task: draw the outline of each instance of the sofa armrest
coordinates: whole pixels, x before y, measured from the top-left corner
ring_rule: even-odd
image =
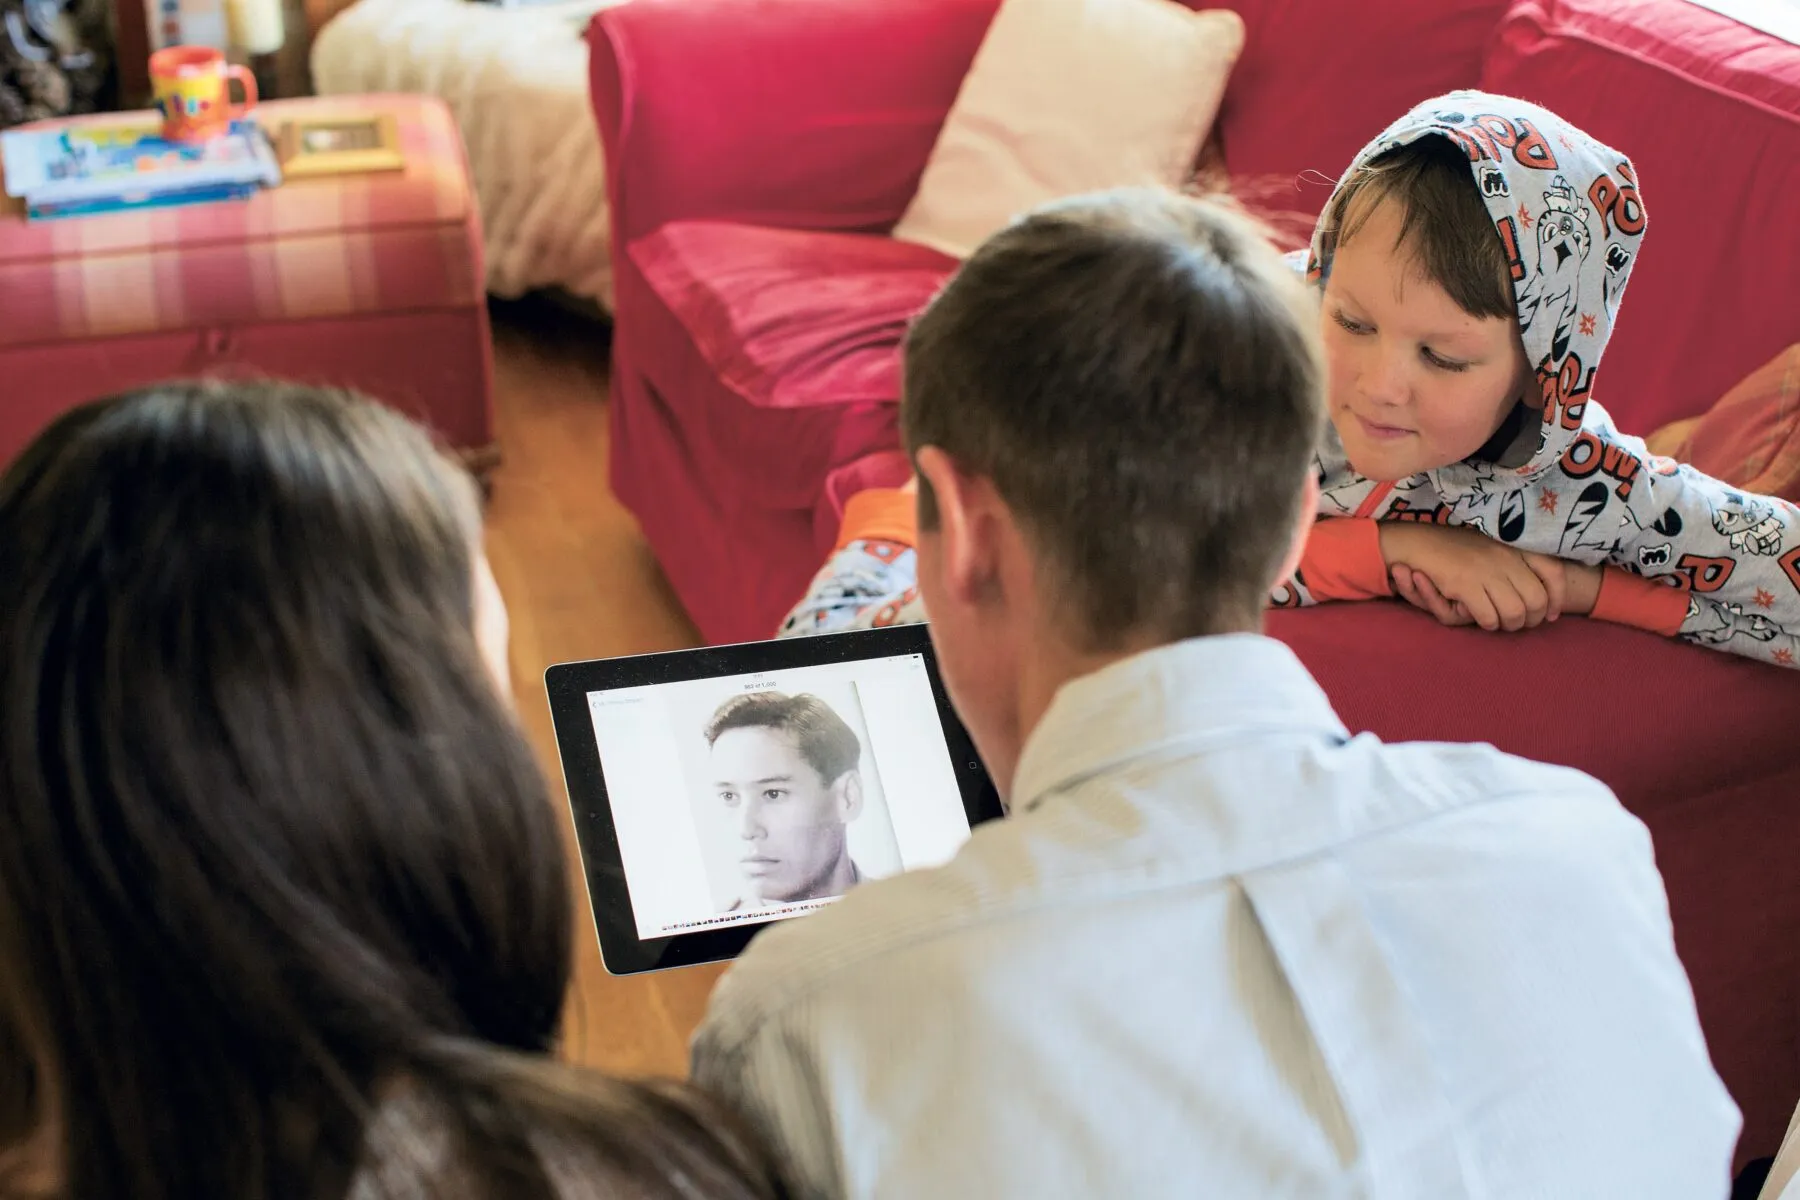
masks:
[[[897,221],[914,192],[935,139],[992,17],[999,0],[633,0],[599,13],[589,28],[591,93],[605,155],[615,250],[669,221],[709,219],[818,230],[884,230]]]

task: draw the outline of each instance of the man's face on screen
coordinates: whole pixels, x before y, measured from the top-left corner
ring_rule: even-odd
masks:
[[[769,727],[740,727],[723,731],[713,744],[711,758],[715,796],[724,813],[736,824],[740,867],[752,887],[764,902],[789,902],[836,894],[840,863],[846,858],[846,791],[854,772],[829,782],[801,756],[793,735]]]

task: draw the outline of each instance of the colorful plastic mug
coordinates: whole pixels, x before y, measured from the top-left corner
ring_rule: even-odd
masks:
[[[149,64],[156,104],[163,117],[163,135],[171,141],[198,142],[224,133],[232,120],[240,118],[258,101],[255,79],[246,67],[229,64],[222,52],[212,48],[193,46],[172,46],[150,55]],[[235,79],[244,90],[244,101],[234,104],[230,98],[230,82]]]

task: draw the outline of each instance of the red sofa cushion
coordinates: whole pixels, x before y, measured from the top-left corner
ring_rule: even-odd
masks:
[[[1781,497],[1800,504],[1800,346],[1798,342],[1740,382],[1702,417],[1682,419],[1646,437],[1654,453],[1675,458],[1742,490]]]
[[[1342,9],[1309,0],[1183,0],[1193,8],[1227,7],[1239,12],[1246,24],[1246,46],[1232,72],[1217,124],[1235,191],[1262,209],[1289,209],[1315,217],[1355,152],[1414,105],[1434,95],[1475,85],[1492,32],[1509,5],[1506,0],[1469,0],[1434,4],[1411,0],[1370,0]]]
[[[1444,626],[1402,602],[1372,601],[1267,612],[1266,630],[1292,647],[1325,688],[1352,729],[1378,730],[1385,740],[1491,742],[1505,751],[1586,771],[1607,782],[1641,817],[1724,785],[1781,776],[1800,767],[1781,729],[1800,728],[1800,674],[1618,625],[1572,618],[1511,635]],[[1453,662],[1454,670],[1408,678],[1412,666]],[[1787,821],[1781,832],[1800,856],[1800,821]],[[1651,679],[1664,695],[1679,696],[1660,707],[1645,700]]]
[[[606,149],[610,215],[617,249],[673,220],[731,220],[794,228],[871,231],[889,229],[908,205],[944,121],[997,7],[998,0],[779,0],[635,0],[601,9],[589,28],[591,88],[599,132]]]
[[[1625,430],[1640,434],[1707,409],[1745,375],[1795,340],[1795,266],[1800,263],[1800,223],[1794,219],[1800,188],[1800,47],[1682,0],[1524,0],[1513,7],[1500,28],[1481,80],[1483,88],[1538,102],[1634,159],[1650,224],[1594,392]]]
[[[899,345],[908,323],[955,269],[956,261],[930,249],[876,235],[823,233],[698,221],[670,223],[631,244],[629,253],[648,284],[689,334],[700,354],[724,384],[754,408],[818,407],[899,399]]]

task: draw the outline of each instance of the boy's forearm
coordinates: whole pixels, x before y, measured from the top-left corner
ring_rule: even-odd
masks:
[[[1800,588],[1795,575],[1800,565],[1800,508],[1779,498],[1746,493],[1688,466],[1649,461],[1637,439],[1617,438],[1620,448],[1638,455],[1643,465],[1629,497],[1632,517],[1611,557],[1616,564],[1653,563],[1663,571],[1662,584],[1680,583],[1675,592],[1686,604],[1675,630],[1676,636],[1708,647],[1790,667],[1800,665]]]
[[[1384,524],[1370,518],[1344,517],[1325,517],[1315,521],[1310,532],[1299,570],[1313,601],[1351,601],[1392,597],[1393,592],[1384,545]]]
[[[879,608],[913,585],[911,560],[897,561],[894,556],[917,546],[915,497],[908,489],[875,489],[860,493],[847,503],[835,554],[782,630],[783,635],[830,632],[856,626],[863,615]],[[1433,527],[1350,517],[1326,517],[1314,522],[1300,569],[1313,601],[1350,601],[1392,597],[1389,563],[1403,557],[1408,539],[1431,536]],[[1675,636],[1687,614],[1686,594],[1613,567],[1604,568],[1569,562],[1563,612]],[[882,576],[881,585],[870,587],[870,570]]]
[[[1563,560],[1564,593],[1560,612],[1570,615],[1580,615],[1674,636],[1687,613],[1685,595],[1614,566],[1601,566]],[[1444,536],[1447,531],[1428,525],[1380,522],[1379,537],[1382,554],[1388,566],[1402,562],[1415,567],[1434,537]]]
[[[1605,590],[1606,570],[1598,566],[1573,562],[1565,562],[1564,569],[1565,588],[1562,612],[1568,615],[1593,616],[1601,594]]]
[[[1616,567],[1572,566],[1571,570],[1592,579],[1593,596],[1582,609],[1571,602],[1565,611],[1584,613],[1593,619],[1626,625],[1670,637],[1677,634],[1687,614],[1687,593],[1655,582]]]

